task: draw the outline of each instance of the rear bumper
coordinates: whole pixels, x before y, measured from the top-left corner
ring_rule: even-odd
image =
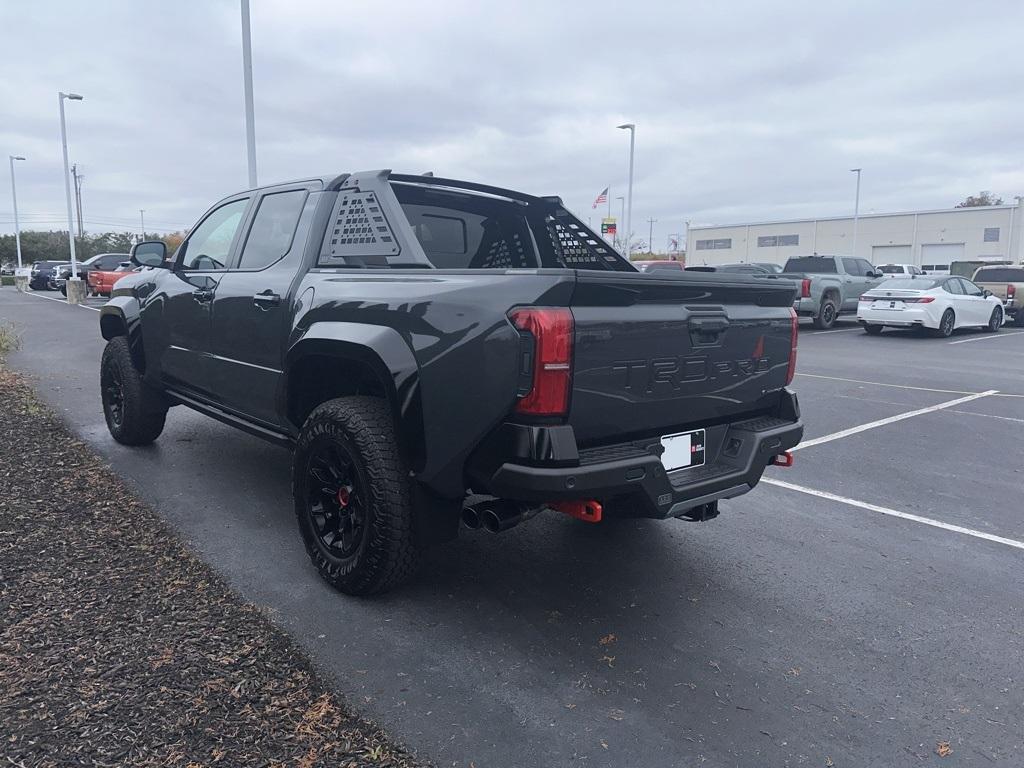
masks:
[[[504,462],[482,479],[489,493],[504,498],[536,503],[575,499],[596,499],[603,502],[628,498],[637,516],[656,518],[677,517],[696,507],[745,494],[757,484],[772,457],[797,445],[804,435],[796,395],[785,389],[777,415],[762,416],[732,423],[706,427],[706,465],[667,473],[660,461],[661,445],[659,439],[604,446],[579,451],[577,460],[562,466],[516,460]],[[538,445],[535,437],[528,442]]]
[[[906,308],[902,310],[875,309],[868,307],[858,308],[857,318],[862,323],[895,327],[921,327],[938,329],[941,318],[941,311],[937,317],[928,309],[924,307],[914,308]]]

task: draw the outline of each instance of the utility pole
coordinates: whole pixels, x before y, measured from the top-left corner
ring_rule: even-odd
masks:
[[[21,156],[9,155],[11,183],[12,189],[12,197],[14,217],[16,242],[17,266],[19,270],[22,268],[22,254],[20,236],[20,226],[18,214],[15,172],[14,161],[24,161],[25,157]]]
[[[84,237],[82,215],[81,192],[81,184],[84,179],[84,175],[77,174],[77,164],[73,164],[71,168],[74,184],[74,190],[76,201],[76,207],[78,227],[78,237],[81,241]]]
[[[657,220],[653,218],[648,219],[649,226],[649,230],[648,251],[653,255],[653,224],[657,222]]]

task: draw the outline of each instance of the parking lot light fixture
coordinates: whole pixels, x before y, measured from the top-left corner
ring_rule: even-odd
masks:
[[[15,229],[16,243],[17,265],[19,271],[22,267],[22,255],[20,239],[20,229],[18,213],[16,190],[15,170],[14,161],[24,161],[26,158],[22,156],[9,155],[13,210]]]
[[[625,255],[628,260],[631,248],[631,224],[633,193],[634,159],[635,143],[635,131],[636,127],[634,123],[627,123],[616,126],[619,129],[629,130],[630,134],[630,143],[628,181],[625,226],[625,235],[626,239]]]
[[[853,223],[852,250],[851,256],[856,257],[859,214],[859,194],[862,168],[849,169],[857,175],[855,198],[855,207]]]
[[[59,92],[59,105],[65,188],[68,225],[71,271],[71,279],[78,279],[76,254],[75,249],[73,220],[72,213],[72,200],[70,182],[70,171],[68,157],[65,112],[64,103],[65,99],[72,100],[84,100],[80,94]]]

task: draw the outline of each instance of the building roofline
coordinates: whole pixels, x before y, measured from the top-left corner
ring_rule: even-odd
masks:
[[[809,217],[794,219],[760,221],[723,224],[694,225],[688,228],[690,232],[710,229],[733,228],[751,226],[761,226],[781,224],[796,224],[826,221],[853,220],[853,214],[843,216],[817,217]],[[985,210],[1012,210],[1017,208],[1017,204],[1001,204],[1003,205],[978,206],[955,208],[879,213],[860,213],[858,219],[893,217],[898,216],[941,214]]]

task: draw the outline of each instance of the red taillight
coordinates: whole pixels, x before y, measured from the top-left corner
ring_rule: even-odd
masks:
[[[901,299],[905,303],[931,303],[935,301],[935,298],[931,296],[925,296],[923,297],[911,297]]]
[[[798,337],[798,318],[796,312],[791,307],[791,349],[789,362],[786,377],[786,385],[792,383],[795,373],[797,355]]]
[[[568,413],[572,376],[572,360],[574,321],[571,311],[566,308],[521,308],[510,311],[509,316],[516,328],[531,335],[534,341],[531,389],[516,404],[517,413],[539,416],[562,416]]]
[[[803,279],[801,282],[801,298],[809,298],[811,295],[811,279]]]
[[[1008,284],[1006,290],[1007,299],[1011,300],[1015,298],[1015,294],[1016,288],[1014,284]]]

